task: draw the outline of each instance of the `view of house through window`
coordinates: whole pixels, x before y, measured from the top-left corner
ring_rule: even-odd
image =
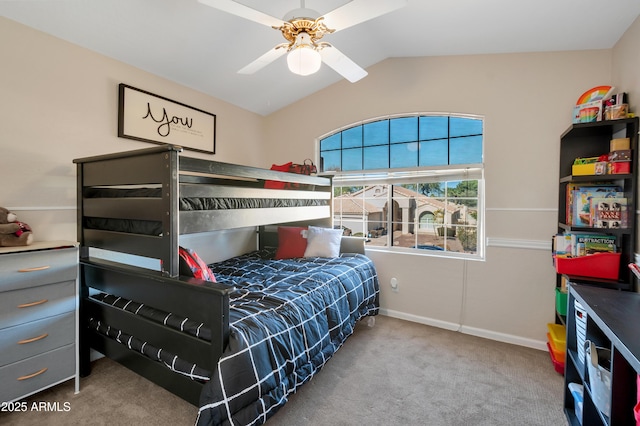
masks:
[[[321,172],[333,172],[334,191],[333,216],[334,227],[343,229],[346,235],[365,236],[367,246],[406,251],[436,251],[440,254],[450,252],[482,257],[483,249],[481,245],[483,184],[483,120],[477,117],[444,115],[414,115],[381,119],[343,129],[320,140]]]

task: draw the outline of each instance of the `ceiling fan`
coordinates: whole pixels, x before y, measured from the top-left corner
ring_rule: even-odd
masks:
[[[305,1],[301,0],[301,7],[289,12],[282,20],[231,0],[197,0],[201,3],[237,16],[280,30],[287,42],[276,46],[237,72],[244,74],[252,74],[286,54],[289,69],[294,73],[301,75],[309,75],[318,71],[322,61],[352,83],[364,78],[368,73],[331,44],[320,40],[326,35],[358,24],[406,6],[407,0],[354,0],[321,16],[316,11],[305,8]]]

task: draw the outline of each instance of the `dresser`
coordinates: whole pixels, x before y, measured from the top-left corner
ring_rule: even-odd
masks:
[[[78,243],[63,241],[35,242],[31,245],[19,247],[0,247],[0,402],[15,401],[62,382],[75,378],[75,390],[79,391],[77,344],[78,312]]]

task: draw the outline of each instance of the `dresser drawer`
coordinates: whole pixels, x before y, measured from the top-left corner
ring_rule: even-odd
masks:
[[[73,377],[75,373],[75,345],[72,344],[25,360],[4,366],[0,368],[0,402],[8,402],[33,393],[47,387]]]
[[[75,343],[75,312],[71,312],[64,314],[55,316],[0,330],[0,367],[12,363],[67,345]]]
[[[17,290],[0,293],[0,329],[76,310],[76,281],[67,281],[60,283],[28,288],[21,290]]]
[[[10,253],[0,255],[0,292],[64,281],[75,280],[77,276],[77,248],[57,249]]]

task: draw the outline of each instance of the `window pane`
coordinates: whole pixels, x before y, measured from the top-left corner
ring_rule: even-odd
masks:
[[[451,198],[456,197],[477,197],[478,193],[478,180],[467,180],[465,181],[459,181],[447,182],[447,196]]]
[[[324,171],[341,171],[341,151],[327,151],[325,152],[321,152],[322,165],[321,170]]]
[[[353,148],[362,146],[362,126],[358,126],[342,131],[342,148]]]
[[[419,121],[419,128],[420,140],[426,140],[447,138],[449,130],[448,125],[449,125],[448,116],[422,116]]]
[[[364,133],[364,145],[366,146],[379,145],[384,144],[384,145],[388,144],[389,140],[389,120],[382,120],[384,121],[379,121],[365,124],[363,129]]]
[[[441,197],[445,195],[445,182],[433,182],[427,183],[419,184],[418,190],[420,194],[429,197]]]
[[[374,184],[366,187],[363,192],[364,197],[363,200],[367,218],[366,229],[366,235],[369,240],[366,244],[377,246],[388,246],[387,235],[387,216],[388,206],[387,204],[389,185],[383,184]]]
[[[390,146],[390,168],[415,167],[418,165],[418,143],[416,142],[409,143],[395,144]]]
[[[379,169],[385,169],[389,167],[389,149],[388,145],[381,146],[369,147],[364,148],[364,170]]]
[[[463,226],[457,226],[457,237],[461,244],[465,253],[469,253],[473,254],[477,253],[478,242],[477,239],[478,235],[477,231],[477,227]]]
[[[413,222],[393,222],[393,235],[392,244],[393,246],[411,248],[417,248],[418,242],[417,234],[415,232],[415,227]]]
[[[420,142],[419,157],[419,166],[425,166],[448,165],[448,139],[442,139],[440,140],[436,140],[425,142]]]
[[[407,247],[409,248],[414,247],[418,244],[416,236],[416,223],[415,223],[417,207],[418,204],[416,199],[419,195],[416,191],[418,186],[414,184],[402,184],[393,186],[392,210],[390,219],[392,220],[391,228],[393,237],[392,242],[392,246]]]
[[[340,144],[341,140],[341,133],[337,133],[333,135],[321,140],[320,143],[320,150],[322,151],[335,149],[339,149],[341,148]]]
[[[405,118],[396,118],[390,120],[390,142],[392,143],[409,142],[418,141],[418,117],[407,117]]]
[[[348,171],[358,170],[362,170],[362,148],[354,148],[350,149],[342,149],[342,170]]]
[[[456,201],[460,208],[460,213],[457,218],[457,224],[466,225],[477,226],[477,220],[478,204],[477,199],[460,199]]]
[[[401,185],[396,185],[397,187],[402,188],[408,191],[412,191],[407,195],[404,196],[409,196],[414,197],[418,196],[417,190],[418,186],[417,184],[399,184]]]
[[[368,223],[367,237],[370,241],[367,241],[367,245],[378,246],[387,246],[387,236],[386,221],[373,221],[369,220]]]
[[[335,187],[334,188],[334,197],[336,198],[342,195],[346,195],[348,194],[353,196],[353,194],[357,192],[362,190],[364,188],[361,186],[337,186]]]
[[[348,229],[352,236],[364,236],[364,225],[366,222],[366,212],[361,194],[357,196],[362,187],[338,187],[334,189],[333,212],[334,226],[340,226],[343,230]]]
[[[450,117],[450,137],[466,136],[473,135],[479,135],[483,133],[482,124],[482,120],[466,118],[458,117]]]
[[[417,218],[419,231],[433,231],[436,223],[436,217],[433,211],[424,210],[419,212]]]
[[[450,164],[457,164],[482,163],[482,136],[471,136],[469,137],[463,137],[451,139],[450,144]]]

